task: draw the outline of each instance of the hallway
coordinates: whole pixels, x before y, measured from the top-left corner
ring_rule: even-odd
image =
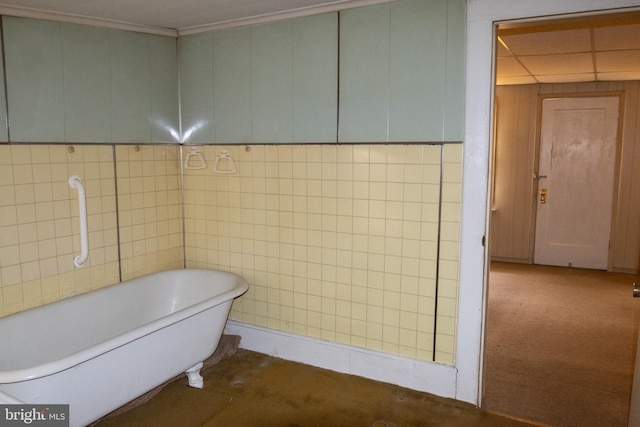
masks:
[[[488,410],[555,426],[626,426],[640,316],[640,302],[632,297],[632,284],[639,276],[610,273],[600,271],[493,262],[490,276],[485,355],[485,391],[483,407]]]

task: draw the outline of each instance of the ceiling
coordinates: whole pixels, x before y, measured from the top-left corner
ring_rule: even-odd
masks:
[[[497,62],[497,84],[507,85],[515,84],[552,83],[596,81],[629,80],[640,80],[640,11],[620,14],[602,15],[515,24],[498,25]]]
[[[575,82],[611,80],[640,80],[640,11],[624,13],[518,23],[501,24],[498,28],[497,59],[497,85],[520,84]],[[206,29],[220,28],[249,22],[253,19],[270,19],[285,13],[294,16],[341,9],[382,2],[388,0],[54,0],[0,0],[0,14],[78,21],[87,20],[100,23],[129,25],[176,34],[185,34]]]

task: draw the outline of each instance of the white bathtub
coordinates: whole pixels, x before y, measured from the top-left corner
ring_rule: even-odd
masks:
[[[145,276],[0,319],[0,403],[70,404],[70,426],[83,426],[114,410],[182,372],[188,371],[190,385],[202,388],[202,378],[199,374],[200,363],[213,353],[219,343],[233,300],[249,289],[245,280],[231,273],[209,270],[186,269],[168,271]]]

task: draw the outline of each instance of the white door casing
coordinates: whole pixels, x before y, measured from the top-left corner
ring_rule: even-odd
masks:
[[[456,339],[457,399],[476,404],[481,404],[482,375],[488,260],[483,241],[488,228],[489,206],[490,149],[492,116],[495,50],[495,23],[511,20],[532,19],[555,15],[599,11],[606,12],[639,9],[640,0],[539,0],[535,2],[507,0],[469,0],[467,4],[467,24],[464,157],[463,162],[463,192],[460,259],[460,284],[458,306],[458,327]]]
[[[534,264],[540,264],[606,270],[608,265],[610,236],[614,189],[614,179],[617,139],[619,96],[595,97],[549,98],[543,100],[540,140],[540,158],[538,172],[538,189]]]

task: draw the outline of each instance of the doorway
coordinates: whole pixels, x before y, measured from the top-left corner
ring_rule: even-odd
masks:
[[[548,196],[550,190],[549,181],[543,181],[543,176],[549,176],[548,172],[543,169],[536,169],[538,158],[537,143],[530,143],[537,140],[542,133],[541,128],[535,125],[531,125],[531,117],[538,119],[543,110],[535,107],[539,99],[546,97],[564,97],[578,93],[595,94],[599,96],[606,92],[616,96],[616,92],[627,93],[632,83],[607,81],[602,83],[598,82],[574,82],[570,81],[558,82],[554,84],[539,81],[526,85],[522,85],[516,90],[511,91],[496,89],[496,108],[498,112],[496,122],[496,150],[499,150],[500,140],[501,113],[506,111],[519,129],[511,138],[526,143],[521,143],[517,150],[513,150],[508,157],[502,153],[494,152],[494,162],[492,174],[494,178],[492,186],[490,229],[491,233],[489,240],[492,259],[500,261],[506,261],[520,264],[499,264],[500,270],[491,269],[495,274],[489,273],[487,312],[487,318],[491,320],[492,314],[496,314],[497,310],[492,310],[492,287],[494,283],[492,277],[503,280],[506,274],[516,296],[497,303],[502,304],[501,308],[512,314],[530,305],[535,305],[532,297],[525,300],[518,300],[524,289],[528,291],[534,286],[527,286],[527,277],[522,271],[530,272],[527,268],[539,269],[532,264],[551,264],[577,267],[572,258],[567,259],[559,259],[558,253],[553,253],[546,261],[537,258],[541,250],[538,246],[541,239],[536,233],[536,223],[541,219],[536,217],[536,211],[541,203],[541,190],[546,188]],[[530,322],[537,326],[546,325],[548,333],[541,333],[539,339],[544,340],[546,335],[551,335],[555,328],[561,327],[562,321],[558,320],[558,324],[553,323],[554,313],[550,308],[551,303],[542,303],[533,314],[533,318],[538,320]],[[582,309],[589,310],[585,304],[580,305],[578,295],[568,294],[565,300],[560,299],[561,295],[556,297],[555,302],[566,308],[576,309],[575,315],[566,322],[572,323],[572,319],[579,323],[572,326],[584,326],[587,322],[579,322],[580,318],[589,319],[588,313],[579,310]],[[576,273],[588,275],[573,278],[578,286],[579,281],[591,280],[591,272],[565,268],[550,268],[550,272],[545,272],[545,276],[551,275],[551,283],[557,283],[559,288],[562,282],[561,277]],[[580,368],[580,358],[586,362],[586,353],[578,352],[570,361],[564,362],[556,359],[555,363],[565,363],[560,372],[569,372]],[[485,370],[491,362],[491,349],[488,345],[495,345],[495,341],[491,340],[492,322],[487,320],[486,329]],[[544,348],[554,348],[536,344],[529,339],[532,334],[527,334],[526,326],[520,326],[516,332],[529,336],[522,342],[528,345],[533,344],[531,352],[545,352]],[[508,188],[496,188],[496,181],[506,178],[500,172],[500,164],[511,163],[507,168],[512,177],[505,180],[509,182]],[[540,410],[548,409],[551,404],[557,403],[568,405],[572,404],[570,399],[563,402],[549,402],[545,405],[541,402],[524,402],[528,409],[535,409],[536,404]],[[638,315],[639,311],[632,306],[627,306],[630,321],[633,325],[638,325]],[[607,269],[607,263],[609,248],[607,241],[604,264],[589,264],[590,268]],[[637,335],[628,334],[624,345],[631,344],[631,358],[635,350],[635,340]],[[546,421],[527,412],[506,414],[517,417],[533,418],[541,422]],[[520,379],[531,378],[528,371],[534,368],[530,364],[522,367]],[[506,207],[501,203],[509,196],[520,200],[516,204]],[[636,255],[635,262],[629,262],[628,273],[638,269],[638,259]],[[623,274],[619,277],[630,284],[633,281],[631,277]],[[516,35],[523,35],[522,22],[517,27],[518,32],[511,32]],[[604,282],[611,273],[596,272],[603,275],[599,281]],[[513,400],[515,395],[512,389],[506,396],[506,400]],[[485,376],[485,387],[491,387],[492,383],[490,379]],[[556,229],[552,234],[557,237],[558,231],[563,232],[567,225],[563,225],[560,230]],[[488,409],[497,410],[491,407],[492,402],[485,401],[484,406]],[[618,415],[618,422],[608,425],[626,425]],[[542,75],[549,76],[540,69],[536,69],[538,77]],[[554,222],[558,217],[558,212],[549,215]],[[614,228],[614,237],[624,233]],[[625,400],[625,396],[619,396],[618,403]],[[536,387],[532,384],[522,384],[523,387]],[[637,234],[635,229],[631,229],[628,234]],[[550,291],[562,291],[551,286]],[[599,297],[606,301],[609,297],[605,295]],[[570,283],[565,285],[567,290],[572,288]],[[590,341],[588,333],[583,340]],[[573,290],[580,293],[579,286]],[[608,223],[610,228],[612,222],[609,218]],[[637,208],[634,213],[637,218],[638,212]],[[537,33],[536,38],[544,37]],[[630,365],[625,362],[618,365]],[[611,181],[610,188],[615,187]],[[600,328],[592,327],[592,331]],[[619,352],[620,349],[610,349]],[[620,217],[613,220],[618,222]],[[563,24],[568,21],[563,19]],[[559,45],[564,44],[560,40]],[[539,280],[530,283],[541,282]],[[599,322],[603,325],[607,322]],[[487,369],[486,375],[490,375]],[[510,93],[505,96],[506,91]],[[590,421],[595,422],[592,417]],[[554,36],[555,41],[559,40]],[[614,205],[609,202],[609,206]],[[619,270],[624,271],[624,267]]]

